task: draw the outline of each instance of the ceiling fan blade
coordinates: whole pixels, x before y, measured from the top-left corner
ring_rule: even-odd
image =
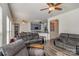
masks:
[[[40,9],[40,11],[46,10],[50,8],[43,8],[45,9]]]
[[[54,8],[57,10],[62,10],[62,8]]]
[[[52,13],[50,12],[52,11],[48,11],[48,14]]]
[[[54,3],[48,3],[46,4],[50,7],[54,6]]]
[[[53,6],[56,4],[52,3],[50,4]]]
[[[56,3],[55,6],[57,6],[61,5],[61,3]]]

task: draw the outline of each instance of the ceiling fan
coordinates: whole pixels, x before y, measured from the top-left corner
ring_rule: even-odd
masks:
[[[43,9],[40,9],[40,11],[47,10],[48,9],[49,10],[48,13],[49,14],[53,11],[58,10],[62,10],[62,8],[60,8],[61,3],[47,3],[48,7]]]

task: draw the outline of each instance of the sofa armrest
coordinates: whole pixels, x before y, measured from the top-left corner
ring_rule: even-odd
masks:
[[[57,36],[54,40],[53,38],[53,42],[54,46],[56,41],[60,41],[60,40]]]
[[[79,56],[79,42],[76,46],[76,54],[78,54]]]
[[[0,49],[0,56],[4,56],[4,55],[1,48]]]
[[[42,42],[42,39],[32,39],[34,40],[29,40],[25,42],[26,45],[35,43]]]
[[[76,45],[76,54],[78,54],[79,56],[79,45]]]
[[[58,37],[54,38],[49,41],[54,45],[55,45],[55,41],[59,39]]]

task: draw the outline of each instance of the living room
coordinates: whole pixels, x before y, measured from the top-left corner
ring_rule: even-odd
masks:
[[[67,56],[78,55],[79,51],[77,45],[77,44],[76,45],[72,45],[74,43],[74,44],[77,43],[78,43],[78,37],[79,32],[78,29],[79,31],[78,25],[79,19],[78,21],[79,17],[78,18],[79,10],[78,12],[79,8],[79,3],[58,3],[56,7],[56,5],[57,4],[51,3],[7,3],[9,4],[5,3],[1,3],[3,4],[0,4],[1,8],[0,7],[0,11],[2,7],[2,18],[0,18],[4,21],[3,22],[1,26],[2,26],[2,30],[1,30],[3,34],[2,38],[0,42],[1,45],[0,46],[3,50],[1,50],[1,55],[7,56],[11,55],[12,56],[18,55],[17,56],[21,55],[26,56],[24,55],[31,56],[41,56],[39,55],[44,56],[63,56],[63,55]],[[27,52],[29,52],[29,54],[25,53],[25,54],[23,53],[22,55],[22,52],[26,52],[25,49],[21,52],[19,52],[19,54],[14,53],[14,52],[18,52],[18,48],[20,51],[20,48],[24,47],[24,42],[25,44],[28,48],[27,47]],[[64,36],[67,35],[68,37],[64,37],[68,40],[70,34],[71,35],[72,35],[74,39],[69,39],[72,41],[68,42],[63,43],[65,39],[63,37],[63,41],[62,38],[62,36]],[[63,47],[63,46],[66,43],[72,43],[70,46],[69,44],[68,47],[68,52],[67,50],[67,46],[65,51],[65,47]],[[53,8],[52,6],[52,10],[50,10],[50,5],[55,5]],[[42,8],[47,8],[45,7],[49,7],[49,9],[46,10]],[[18,41],[19,43],[15,46],[16,41],[17,42]],[[13,50],[12,48],[11,50],[11,46],[14,46]],[[25,41],[19,40],[19,42],[18,39],[22,39]],[[56,47],[54,48],[53,44],[54,45],[55,43]],[[59,38],[60,40],[59,42],[58,39],[55,38]],[[77,40],[77,42],[73,42],[76,40]],[[9,50],[10,48],[11,52]],[[4,52],[6,51],[7,53]],[[53,9],[54,7],[55,9]],[[56,48],[57,46],[57,50]],[[75,49],[75,53],[74,51]],[[44,11],[41,11],[42,10]],[[32,39],[34,40],[31,40]],[[54,40],[55,39],[57,40]],[[75,47],[72,47],[73,46]],[[71,53],[68,53],[69,52]]]

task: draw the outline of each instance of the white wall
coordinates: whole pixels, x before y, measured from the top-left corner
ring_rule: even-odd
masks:
[[[20,23],[20,31],[18,32],[31,32],[31,22],[36,23],[40,22],[42,20],[34,20],[30,21],[30,20],[26,22],[28,23]],[[45,26],[40,26],[43,28],[41,29],[43,32],[44,28],[43,27]],[[43,21],[44,23],[44,20]],[[42,25],[43,25],[43,24],[42,23]]]
[[[26,22],[28,23],[23,24],[25,23],[21,23],[20,26],[20,32],[31,32],[31,26],[30,22]]]
[[[54,17],[52,17],[48,20],[57,19],[59,20],[59,33],[65,32],[66,33],[70,33],[79,34],[79,8],[74,10],[58,15]]]

